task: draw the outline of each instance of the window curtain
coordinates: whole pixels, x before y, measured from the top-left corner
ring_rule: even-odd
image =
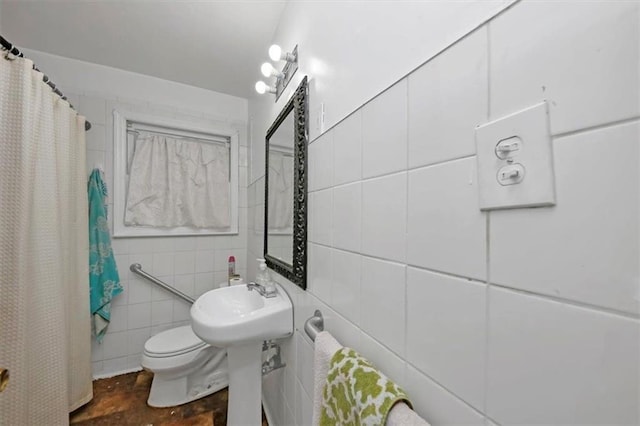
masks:
[[[144,132],[137,138],[130,173],[124,223],[129,226],[177,227],[182,226],[201,228],[228,228],[230,224],[229,147],[221,144],[203,142]]]
[[[68,425],[68,413],[92,399],[91,346],[88,276],[88,232],[84,117],[79,116],[42,81],[44,75],[32,70],[32,62],[22,58],[7,59],[0,57],[0,139],[2,143],[0,158],[0,339],[0,366],[10,369],[11,378],[8,387],[0,396],[0,425]]]

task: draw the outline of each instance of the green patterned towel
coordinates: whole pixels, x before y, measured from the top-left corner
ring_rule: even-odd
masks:
[[[101,342],[110,320],[111,302],[112,298],[123,291],[112,249],[107,219],[107,207],[105,201],[107,194],[107,189],[98,169],[94,169],[90,176],[88,184],[89,216],[89,242],[90,246],[89,261],[89,276],[91,313],[94,320],[93,326],[97,341]]]
[[[407,396],[403,390],[379,371],[369,362],[352,349],[345,347],[336,352],[331,359],[327,380],[322,392],[322,406],[320,418],[320,425],[358,426],[363,425],[384,425],[391,409],[396,403],[401,401],[411,406]]]

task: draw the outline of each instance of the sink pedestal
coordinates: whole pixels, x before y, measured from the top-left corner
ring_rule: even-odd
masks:
[[[261,366],[262,356],[262,342],[253,342],[244,345],[232,346],[227,347],[228,358],[229,387],[227,424],[231,426],[261,426],[262,418],[261,398],[262,376]]]

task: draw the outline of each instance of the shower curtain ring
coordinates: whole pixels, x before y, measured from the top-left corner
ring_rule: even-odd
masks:
[[[16,58],[16,56],[10,51],[12,50],[6,50],[6,52],[4,55],[4,59],[11,61],[15,60]]]

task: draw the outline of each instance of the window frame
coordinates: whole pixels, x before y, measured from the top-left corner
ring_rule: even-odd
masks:
[[[239,231],[239,131],[232,127],[219,124],[213,124],[203,119],[193,119],[185,120],[121,109],[113,109],[113,137],[114,141],[113,176],[113,214],[113,238],[146,237],[188,236],[203,235],[237,235]],[[181,131],[221,136],[229,138],[230,144],[230,214],[231,226],[226,230],[191,228],[193,227],[179,227],[168,229],[149,227],[139,227],[125,226],[124,222],[127,188],[125,177],[127,173],[127,122],[136,123]]]

